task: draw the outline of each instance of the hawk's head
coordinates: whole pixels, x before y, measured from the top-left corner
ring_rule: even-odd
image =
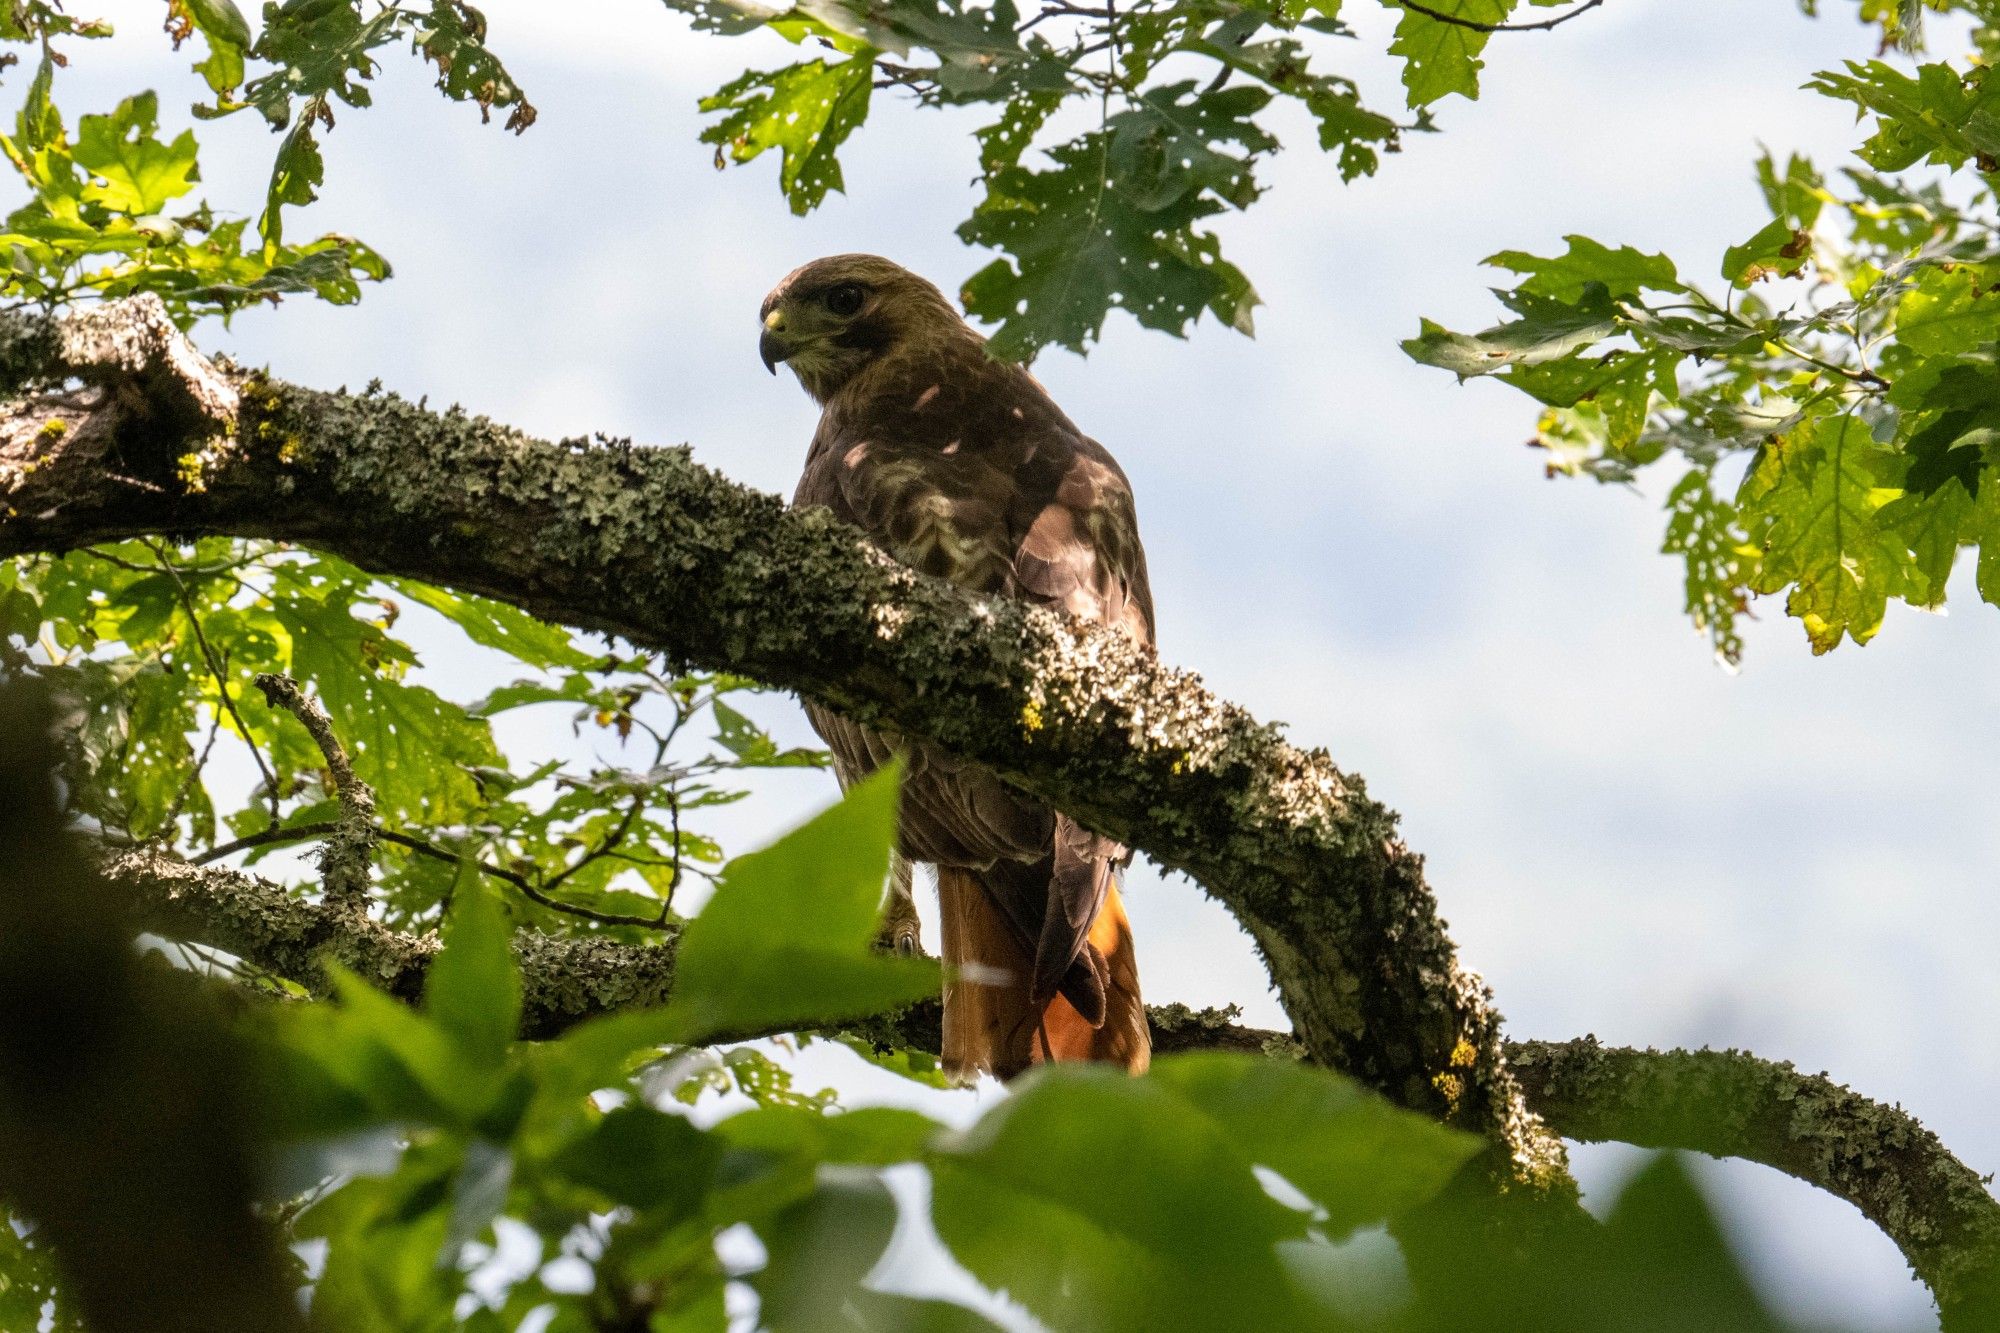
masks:
[[[760,355],[774,375],[778,362],[788,363],[807,392],[822,404],[867,367],[893,354],[924,349],[941,340],[979,339],[934,285],[887,259],[865,254],[845,254],[814,260],[786,276],[765,299],[761,308]]]

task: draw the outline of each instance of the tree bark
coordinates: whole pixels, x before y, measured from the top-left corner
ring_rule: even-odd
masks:
[[[2000,1204],[1913,1119],[1792,1071],[1733,1053],[1657,1053],[1506,1043],[1488,991],[1458,962],[1417,858],[1396,837],[1395,817],[1319,750],[1305,751],[1127,640],[1015,602],[978,599],[900,566],[823,512],[797,512],[695,464],[684,449],[639,449],[624,441],[544,443],[456,409],[439,414],[378,391],[327,394],[202,361],[143,299],[67,321],[0,320],[0,392],[40,387],[0,416],[0,558],[152,534],[275,539],[330,551],[362,567],[494,596],[552,621],[617,635],[689,664],[738,672],[800,692],[878,728],[921,736],[987,764],[1015,785],[1195,879],[1233,911],[1260,947],[1295,1033],[1260,1033],[1173,1006],[1151,1012],[1159,1050],[1215,1045],[1298,1054],[1354,1075],[1401,1104],[1489,1136],[1510,1179],[1556,1198],[1573,1198],[1559,1133],[1681,1147],[1763,1161],[1854,1201],[1901,1246],[1953,1325],[1978,1326],[2000,1274]],[[338,960],[405,998],[417,995],[434,943],[387,930],[348,901],[311,902],[238,872],[126,851],[104,863],[151,929],[227,949],[315,989]],[[527,998],[526,1034],[543,1036],[597,1012],[662,1001],[671,987],[672,935],[650,948],[519,936]],[[935,1010],[916,1010],[872,1029],[882,1039],[935,1048]]]
[[[1910,1114],[1859,1095],[1827,1079],[1738,1051],[1661,1051],[1605,1047],[1589,1037],[1567,1042],[1508,1041],[1504,1052],[1534,1110],[1556,1134],[1585,1142],[1614,1141],[1756,1161],[1849,1201],[1889,1236],[1938,1301],[1948,1328],[1985,1328],[2000,1309],[2000,1207],[1981,1180]],[[99,871],[122,897],[135,927],[227,951],[322,994],[328,987],[326,964],[337,961],[412,1004],[419,998],[435,938],[398,934],[333,900],[307,902],[280,885],[227,867],[198,867],[153,850],[99,853]],[[671,990],[674,935],[648,946],[552,938],[524,930],[514,939],[524,987],[523,1037],[548,1038],[599,1014],[663,1003]],[[1238,1025],[1232,1012],[1167,1005],[1148,1008],[1155,1052],[1228,1049],[1294,1060],[1306,1052],[1294,1035]],[[840,1029],[888,1048],[940,1050],[941,1014],[933,1002]]]
[[[83,397],[48,393],[14,404],[0,425],[0,558],[146,535],[214,535],[286,541],[334,553],[367,570],[411,577],[509,601],[545,619],[620,636],[688,664],[730,670],[800,692],[875,727],[927,737],[1198,882],[1232,909],[1259,946],[1299,1038],[1316,1061],[1350,1073],[1401,1104],[1488,1136],[1515,1182],[1573,1197],[1561,1143],[1526,1107],[1501,1055],[1501,1019],[1480,979],[1460,967],[1417,857],[1398,840],[1394,816],[1320,750],[1305,751],[1121,636],[1009,600],[978,599],[896,563],[825,512],[797,511],[695,464],[686,449],[639,448],[624,440],[543,442],[456,409],[438,414],[383,392],[324,393],[204,362],[145,297],[53,322],[18,316],[0,335],[0,390],[81,377],[105,386]]]

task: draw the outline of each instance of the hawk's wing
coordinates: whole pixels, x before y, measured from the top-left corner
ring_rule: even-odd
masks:
[[[1017,368],[988,362],[971,391],[915,385],[908,396],[879,395],[865,411],[828,410],[821,422],[794,503],[824,506],[861,528],[902,562],[976,592],[1017,597],[1120,629],[1144,643],[1153,641],[1152,606],[1130,485],[1108,452],[1076,430],[1032,379]],[[843,782],[853,781],[900,753],[908,764],[900,829],[904,853],[913,859],[974,871],[1034,961],[1030,996],[1043,1003],[1061,989],[1088,1018],[1103,1013],[1103,960],[1093,961],[1085,940],[1127,850],[1020,795],[982,768],[923,743],[895,742],[810,704],[808,714],[830,747]]]

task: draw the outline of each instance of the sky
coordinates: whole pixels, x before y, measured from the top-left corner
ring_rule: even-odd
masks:
[[[1957,579],[1948,617],[1894,607],[1877,642],[1816,659],[1776,602],[1759,603],[1742,672],[1726,674],[1679,612],[1678,565],[1660,554],[1660,492],[1544,478],[1524,396],[1414,365],[1396,347],[1424,317],[1476,329],[1498,315],[1480,259],[1498,249],[1557,250],[1568,232],[1665,251],[1699,275],[1765,221],[1750,172],[1758,144],[1840,166],[1858,137],[1848,113],[1798,88],[1814,71],[1875,53],[1848,5],[1813,23],[1784,0],[1617,0],[1554,32],[1495,39],[1477,105],[1455,100],[1375,178],[1344,186],[1296,117],[1256,208],[1217,227],[1264,297],[1254,341],[1207,322],[1182,342],[1114,317],[1088,359],[1052,352],[1035,369],[1072,417],[1119,456],[1138,494],[1165,657],[1334,758],[1402,813],[1466,962],[1491,983],[1514,1036],[1658,1046],[1740,1047],[1832,1077],[1914,1113],[1977,1171],[2000,1169],[2000,998],[1992,984],[2000,837],[1993,796],[2000,615]],[[862,249],[892,256],[951,290],[986,260],[951,235],[972,204],[974,119],[883,98],[843,158],[847,189],[805,220],[784,210],[773,159],[718,173],[695,99],[738,71],[787,59],[776,38],[703,38],[648,0],[491,1],[492,41],[542,114],[519,139],[438,98],[414,60],[387,60],[371,111],[343,110],[327,145],[327,198],[288,226],[360,235],[392,259],[397,276],[350,310],[297,301],[200,332],[204,345],[319,387],[382,382],[556,438],[600,431],[693,450],[739,481],[789,495],[815,415],[794,382],[766,377],[755,350],[759,298],[787,270],[816,255]],[[1705,1162],[1702,1170],[1764,1287],[1793,1314],[1876,1330],[1934,1327],[1927,1300],[1888,1241],[1847,1205],[1757,1166]],[[1141,865],[1127,889],[1149,1000],[1241,1005],[1249,1023],[1284,1025],[1255,954],[1224,908]],[[72,112],[154,85],[169,119],[198,93],[157,32],[157,4],[104,0],[126,35],[78,60],[58,90]],[[275,142],[246,117],[201,127],[208,198],[253,213]],[[832,798],[826,775],[776,777],[719,829],[745,850]],[[1398,100],[1385,10],[1354,0],[1346,17],[1362,36],[1329,52],[1382,105]],[[425,678],[456,698],[477,697],[494,668],[438,638]],[[1599,1200],[1635,1165],[1629,1149],[1578,1151],[1585,1189]],[[549,716],[509,730],[517,758],[576,748],[566,722]],[[773,697],[758,712],[788,741],[811,739],[796,706]]]

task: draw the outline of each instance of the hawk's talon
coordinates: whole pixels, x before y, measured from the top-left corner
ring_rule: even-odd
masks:
[[[878,936],[877,947],[883,951],[905,957],[923,957],[920,936],[920,928],[917,919],[892,919],[885,922]]]

